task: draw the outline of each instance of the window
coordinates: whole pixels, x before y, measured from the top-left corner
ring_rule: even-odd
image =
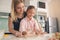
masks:
[[[38,5],[39,8],[44,8],[45,10],[45,3],[44,2],[40,2],[39,0]]]

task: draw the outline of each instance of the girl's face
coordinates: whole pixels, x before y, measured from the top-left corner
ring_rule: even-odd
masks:
[[[35,15],[35,9],[30,9],[27,11],[27,15],[30,19],[31,18]]]
[[[24,4],[22,3],[18,3],[20,4],[16,5],[16,11],[18,14],[22,14],[24,11]]]

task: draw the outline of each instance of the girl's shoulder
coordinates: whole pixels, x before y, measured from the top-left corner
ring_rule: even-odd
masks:
[[[36,24],[38,22],[37,19],[33,18],[33,20]]]
[[[38,21],[34,18],[33,19],[34,21]]]
[[[26,17],[22,19],[21,22],[26,22]]]

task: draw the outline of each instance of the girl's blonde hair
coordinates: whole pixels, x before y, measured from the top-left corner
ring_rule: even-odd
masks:
[[[17,17],[16,16],[17,12],[16,14],[16,5],[20,4],[18,3],[23,3],[23,0],[12,0],[11,11],[11,17],[13,21],[16,21]]]

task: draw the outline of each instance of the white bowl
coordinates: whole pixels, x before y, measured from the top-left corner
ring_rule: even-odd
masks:
[[[0,30],[0,40],[2,40],[2,39],[4,35],[4,30]]]

